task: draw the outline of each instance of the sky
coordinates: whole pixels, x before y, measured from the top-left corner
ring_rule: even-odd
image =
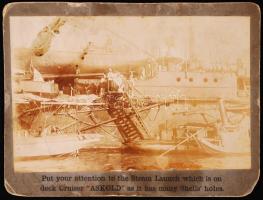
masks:
[[[91,42],[100,47],[110,44],[115,51],[121,56],[132,57],[135,59],[145,58],[150,56],[155,57],[159,55],[186,58],[191,56],[198,59],[207,64],[215,62],[221,62],[236,63],[237,59],[241,59],[247,65],[250,61],[250,18],[241,16],[234,17],[230,16],[226,17],[197,16],[193,17],[174,16],[132,17],[113,17],[100,16],[96,17],[66,17],[66,24],[60,29],[60,33],[53,38],[50,51],[68,51],[77,52],[81,51]],[[30,48],[37,35],[43,28],[53,21],[57,17],[21,17],[11,17],[11,48]]]

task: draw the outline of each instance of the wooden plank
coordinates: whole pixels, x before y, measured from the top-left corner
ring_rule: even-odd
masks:
[[[52,74],[42,74],[43,78],[46,79],[64,78],[88,78],[86,79],[91,78],[102,78],[104,75],[104,73],[86,73],[82,74],[58,74],[60,75]]]

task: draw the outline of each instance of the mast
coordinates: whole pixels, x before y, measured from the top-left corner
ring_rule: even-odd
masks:
[[[193,35],[192,26],[191,19],[189,16],[188,20],[188,24],[187,22],[188,26],[187,33],[188,36],[187,41],[187,45],[186,60],[185,73],[185,77],[187,78],[189,67],[190,64],[192,60],[193,56]]]

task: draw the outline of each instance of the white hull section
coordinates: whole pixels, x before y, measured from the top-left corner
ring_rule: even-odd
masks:
[[[64,154],[75,152],[82,148],[89,146],[90,146],[96,142],[100,141],[100,135],[96,134],[77,135],[71,134],[73,135],[52,135],[37,137],[27,136],[29,137],[23,136],[17,136],[14,140],[14,157],[23,157],[44,156],[48,156]]]

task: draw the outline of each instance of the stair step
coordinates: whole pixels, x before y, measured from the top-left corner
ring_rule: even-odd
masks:
[[[133,139],[133,141],[137,141],[142,139],[140,138],[137,138]]]
[[[137,136],[139,135],[137,131],[134,132],[129,134],[128,133],[128,137]]]
[[[140,135],[134,135],[128,138],[131,138],[133,140],[137,138],[141,138]]]
[[[122,129],[127,132],[127,131],[131,131],[135,129],[133,128],[132,130],[130,127],[124,126],[123,125]]]
[[[131,123],[131,121],[129,120],[122,120],[126,123],[124,124],[130,125]]]
[[[134,129],[134,130],[128,130],[126,129],[126,130],[123,130],[124,133],[125,133],[125,135],[131,135],[131,132],[132,134],[138,131]],[[134,132],[132,133],[132,132]]]
[[[119,126],[120,125],[123,127],[127,126],[125,125],[127,124],[123,122],[119,122]]]
[[[125,125],[121,127],[125,130],[128,130],[130,128],[126,125]]]
[[[125,130],[123,131],[128,132],[137,131],[137,128],[133,127],[128,127],[123,129]]]
[[[125,127],[124,126],[123,131],[127,133],[134,131],[136,131],[136,128],[133,128]]]
[[[138,134],[138,130],[136,129],[132,129],[134,130],[129,130],[128,135]]]
[[[128,134],[130,133],[137,132],[139,131],[135,128],[131,128],[133,129],[128,129],[126,130]]]
[[[128,126],[124,126],[128,128],[125,129],[129,130],[133,130],[137,128],[133,126],[130,126],[126,125]]]
[[[140,136],[136,135],[137,136],[129,137],[129,138],[133,140],[138,139],[136,138],[140,138]]]
[[[136,131],[137,133],[137,129],[134,127],[130,127],[132,128],[126,129],[130,132]]]

